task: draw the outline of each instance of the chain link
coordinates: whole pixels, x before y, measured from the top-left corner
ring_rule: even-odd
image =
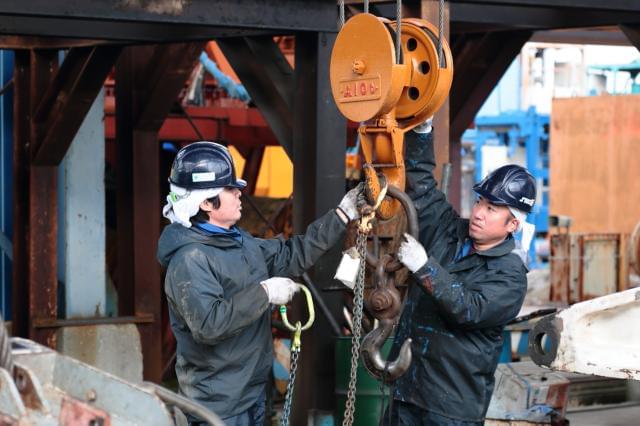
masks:
[[[360,267],[357,280],[354,289],[354,301],[351,356],[351,364],[350,377],[343,421],[342,426],[351,426],[354,419],[355,408],[357,372],[357,368],[360,354],[360,347],[361,327],[363,312],[363,303],[364,285],[366,265],[366,249],[368,229],[359,228],[357,236],[356,246],[360,257]]]
[[[299,349],[292,349],[290,361],[290,371],[285,400],[282,417],[281,418],[281,426],[288,426],[291,411],[295,381],[296,379],[297,364],[299,353]]]

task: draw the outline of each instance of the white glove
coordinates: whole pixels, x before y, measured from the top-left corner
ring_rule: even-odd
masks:
[[[359,196],[362,196],[364,188],[364,184],[361,182],[355,187],[346,193],[337,207],[342,210],[349,219],[350,220],[354,220],[359,218],[359,213],[357,207],[357,201]]]
[[[415,238],[408,234],[404,233],[405,240],[401,244],[398,251],[398,258],[402,264],[403,264],[413,273],[414,273],[424,266],[427,262],[428,258],[427,254],[424,248]]]
[[[272,277],[260,283],[267,293],[268,299],[271,304],[282,305],[288,303],[299,289],[298,285],[295,282],[288,278],[280,277]]]
[[[422,134],[429,133],[432,131],[432,127],[433,117],[434,116],[430,117],[422,123],[414,127],[413,131],[416,133]]]

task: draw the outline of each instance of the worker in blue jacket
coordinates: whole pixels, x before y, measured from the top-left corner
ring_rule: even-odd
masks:
[[[385,415],[385,425],[482,425],[494,386],[494,375],[503,343],[502,332],[506,324],[516,317],[522,305],[527,289],[526,267],[524,262],[525,250],[518,245],[513,235],[521,228],[536,199],[535,181],[525,168],[515,165],[507,165],[495,170],[473,188],[478,197],[468,220],[460,217],[437,188],[433,173],[435,163],[432,132],[428,123],[407,134],[405,156],[408,194],[414,202],[419,218],[419,236],[417,240],[407,234],[399,249],[398,258],[412,273],[413,278],[395,337],[391,356],[395,357],[401,344],[408,338],[412,338],[412,362],[408,371],[396,381],[393,400]]]
[[[360,189],[356,188],[345,195],[337,209],[330,211],[309,226],[305,234],[285,240],[281,238],[265,239],[255,238],[235,225],[241,216],[241,190],[247,184],[236,177],[233,161],[226,147],[213,142],[195,142],[177,152],[169,178],[171,190],[162,213],[173,223],[164,229],[159,241],[157,257],[162,265],[167,267],[164,289],[167,296],[171,326],[177,341],[176,372],[181,393],[205,406],[220,416],[227,426],[264,425],[266,387],[271,370],[273,355],[269,306],[284,304],[290,301],[298,287],[290,278],[300,275],[343,236],[347,222],[357,218],[356,199]],[[190,418],[191,425],[200,425],[199,419]]]

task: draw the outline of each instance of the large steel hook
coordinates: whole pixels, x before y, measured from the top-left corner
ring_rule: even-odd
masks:
[[[374,288],[370,290],[365,300],[366,307],[376,318],[380,320],[379,327],[368,333],[363,339],[361,347],[361,355],[364,366],[372,376],[387,383],[391,383],[407,371],[411,363],[412,358],[411,349],[411,339],[406,339],[403,343],[397,358],[393,361],[385,360],[381,352],[382,347],[387,339],[392,333],[402,311],[401,296],[395,282],[396,273],[402,269],[402,265],[395,257],[388,253],[383,254],[378,258],[367,252],[367,262],[370,267],[375,268],[374,283]],[[387,195],[398,200],[404,209],[407,219],[407,232],[417,238],[418,234],[418,223],[416,210],[407,194],[390,184]]]
[[[380,326],[368,333],[363,339],[361,349],[361,355],[364,366],[370,374],[379,380],[382,380],[388,384],[393,382],[407,371],[411,363],[412,359],[411,344],[413,339],[409,338],[403,342],[397,358],[393,361],[389,361],[384,359],[381,353],[381,348],[395,327],[394,320],[386,319],[380,321]]]

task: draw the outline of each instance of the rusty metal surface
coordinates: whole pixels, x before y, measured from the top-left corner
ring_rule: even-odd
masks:
[[[619,234],[560,234],[551,236],[550,277],[551,283],[550,300],[554,302],[560,302],[564,304],[570,304],[609,294],[626,288],[626,277],[621,273],[624,269],[619,266],[626,256],[623,249],[623,236]]]
[[[140,385],[125,381],[112,375],[25,339],[13,338],[12,343],[13,351],[20,374],[16,380],[15,385],[10,381],[0,389],[0,404],[4,404],[6,392],[13,388],[20,393],[17,402],[19,407],[14,407],[12,416],[20,419],[25,424],[52,425],[131,425],[138,424],[169,425],[173,423],[167,408],[155,394]],[[20,410],[20,404],[25,406]]]
[[[69,51],[54,78],[48,86],[33,116],[33,122],[47,130],[45,134],[39,135],[40,139],[32,141],[35,150],[34,164],[43,165],[58,165],[66,153],[91,106],[102,87],[107,76],[111,70],[122,48],[121,46],[110,46],[79,47],[74,48]]]
[[[34,144],[30,142],[28,165],[29,174],[28,189],[28,246],[27,245],[29,275],[27,283],[29,296],[29,317],[57,318],[57,231],[58,227],[57,212],[57,181],[58,171],[56,167],[42,166],[34,166],[32,160],[36,152]],[[29,97],[31,115],[27,117],[16,117],[17,120],[26,120],[32,117],[44,94],[57,68],[57,51],[30,51],[30,82]],[[30,323],[29,337],[48,346],[55,347],[55,333],[50,330],[35,329]],[[30,125],[29,142],[39,140],[47,130],[31,120]]]
[[[634,229],[629,240],[629,244],[630,264],[636,274],[640,275],[640,223],[638,223]]]
[[[65,396],[62,401],[59,418],[60,425],[69,426],[84,426],[88,425],[95,426],[111,426],[111,421],[110,416],[104,411],[82,402]]]

